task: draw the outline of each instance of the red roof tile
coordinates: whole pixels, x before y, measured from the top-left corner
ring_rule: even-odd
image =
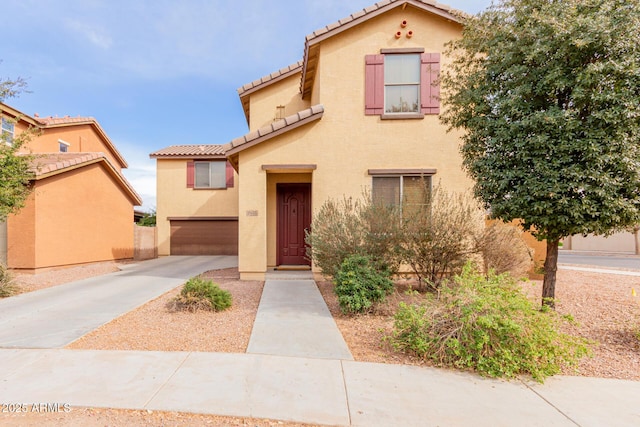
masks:
[[[233,140],[228,144],[225,145],[227,156],[231,155],[262,142],[281,134],[287,132],[312,121],[319,120],[324,115],[324,109],[323,105],[319,104],[307,109],[303,110],[295,114],[274,122],[270,125],[264,127]]]
[[[225,146],[221,145],[214,145],[208,144],[206,145],[174,145],[157,151],[150,154],[150,158],[179,158],[183,157],[194,158],[203,158],[220,157],[224,158],[225,150]]]

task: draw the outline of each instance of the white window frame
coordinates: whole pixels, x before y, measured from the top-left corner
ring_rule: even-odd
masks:
[[[420,53],[412,53],[385,53],[385,58],[384,65],[385,69],[384,78],[384,94],[383,115],[387,116],[400,115],[421,115],[421,79],[420,75],[421,71],[421,58]],[[387,79],[388,74],[386,68],[390,62],[387,60],[393,57],[414,57],[417,59],[416,63],[418,80],[415,82],[389,82]],[[415,111],[387,111],[387,100],[388,102],[387,89],[390,87],[399,87],[402,86],[409,86],[417,88],[417,102]]]
[[[7,145],[12,145],[15,135],[15,124],[12,120],[2,117],[0,121],[1,122],[0,129],[1,135],[8,135],[3,138]]]
[[[59,139],[58,141],[59,145],[59,152],[64,153],[64,152],[68,152],[68,148],[69,148],[71,144],[63,140]],[[65,147],[64,151],[63,148],[63,147]]]
[[[194,189],[226,189],[226,161],[194,161]],[[209,185],[199,185],[198,180],[198,165],[204,165],[204,164],[208,165],[209,173]],[[212,173],[212,165],[221,165],[222,171],[222,186],[212,185],[213,178]]]

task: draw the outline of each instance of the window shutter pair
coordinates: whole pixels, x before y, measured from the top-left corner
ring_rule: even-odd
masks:
[[[187,161],[187,188],[195,188],[195,161]],[[230,162],[226,161],[226,188],[234,188],[234,170]]]
[[[436,84],[439,76],[440,68],[440,53],[422,53],[420,71],[421,79],[420,84],[421,114],[440,114],[440,91],[439,84]],[[367,55],[365,58],[365,115],[379,115],[384,114],[384,55],[379,54],[375,55]]]

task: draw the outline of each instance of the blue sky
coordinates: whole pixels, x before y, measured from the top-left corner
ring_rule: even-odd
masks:
[[[155,161],[148,158],[149,153],[169,145],[184,144],[222,144],[248,132],[236,88],[302,59],[305,35],[373,4],[374,0],[80,0],[23,0],[6,2],[2,6],[3,45],[0,54],[0,78],[22,77],[27,80],[30,92],[4,101],[26,114],[45,116],[94,116],[128,161],[130,167],[124,173],[144,200],[143,211],[155,208]],[[476,13],[489,6],[491,0],[451,0],[446,4],[469,13]]]

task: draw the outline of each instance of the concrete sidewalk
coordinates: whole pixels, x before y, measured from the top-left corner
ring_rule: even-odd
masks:
[[[343,360],[354,360],[334,320],[309,272],[309,277],[299,274],[273,274],[266,280],[246,353]]]
[[[123,271],[90,278],[0,300],[0,348],[61,348],[91,331],[178,286],[187,279],[208,270],[225,268],[237,266],[237,257],[223,256],[174,256],[155,259],[125,266]]]
[[[89,407],[160,410],[265,418],[332,425],[378,426],[640,426],[640,382],[573,377],[553,377],[543,385],[483,379],[472,374],[430,368],[333,360],[246,354],[167,352],[1,349],[0,354],[0,401],[27,404],[43,402]]]

